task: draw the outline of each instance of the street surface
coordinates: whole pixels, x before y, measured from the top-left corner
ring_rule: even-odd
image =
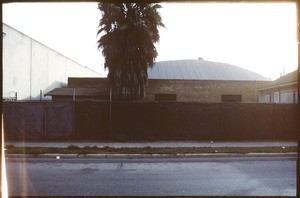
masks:
[[[13,145],[17,147],[51,147],[62,148],[67,147],[70,145],[81,147],[81,148],[86,146],[93,147],[93,146],[104,147],[108,146],[109,147],[118,148],[127,147],[125,148],[144,147],[162,147],[160,148],[169,147],[175,148],[178,147],[271,147],[276,146],[274,147],[283,146],[287,147],[290,146],[297,146],[297,142],[293,141],[264,141],[242,142],[226,142],[204,141],[166,141],[144,142],[92,142],[88,141],[84,142],[39,142],[41,141],[35,142],[31,142],[11,141],[7,141],[4,145]]]
[[[214,196],[224,195],[231,196],[296,196],[296,156],[242,157],[217,157],[185,158],[160,158],[138,159],[105,159],[87,158],[57,159],[35,158],[26,159],[24,158],[10,158],[6,159],[7,165],[7,173],[9,196],[94,196],[109,195],[140,196],[153,195],[170,196],[175,195],[180,196],[184,195],[205,196],[209,195]]]

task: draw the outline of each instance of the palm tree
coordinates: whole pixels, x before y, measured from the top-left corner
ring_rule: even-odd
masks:
[[[148,76],[147,71],[147,67],[152,67],[155,60],[158,54],[154,45],[159,39],[159,34],[158,27],[160,26],[164,27],[164,25],[157,9],[161,8],[160,4],[144,3],[98,3],[98,9],[103,13],[99,25],[98,35],[104,32],[104,33],[98,41],[98,49],[102,49],[102,52],[105,58],[105,68],[108,68],[108,81],[113,91],[113,100],[119,100],[128,101],[143,100],[145,93],[144,88],[147,82]]]

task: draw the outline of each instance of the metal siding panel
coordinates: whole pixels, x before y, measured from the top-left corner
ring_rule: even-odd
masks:
[[[154,78],[156,79],[160,79],[161,78],[160,73],[158,65],[156,68],[155,66],[154,75],[155,73]]]
[[[148,69],[148,72],[151,73],[149,79],[160,79],[159,71],[158,66],[159,68],[159,64],[154,64],[156,65],[152,68]]]
[[[152,73],[153,68],[149,68],[147,69],[148,79],[153,79],[153,71]]]
[[[186,79],[188,78],[185,78],[184,74],[186,73],[184,72],[188,69],[185,67],[180,67],[178,64],[179,72],[180,70],[181,79],[187,80]]]
[[[163,74],[161,75],[162,79],[169,79],[167,73],[168,75],[168,69],[166,65],[166,62],[163,68],[162,66],[160,69],[160,74]]]
[[[180,79],[180,78],[176,72],[178,72],[178,68],[175,67],[177,66],[176,62],[168,62],[168,66],[169,72],[167,74],[169,75],[169,79]],[[171,64],[174,63],[176,64]]]
[[[187,64],[187,65],[190,70],[189,71],[191,72],[189,72],[191,76],[191,79],[196,80],[200,80],[201,78],[202,77],[198,75],[197,67],[195,63],[191,61],[190,60]]]
[[[183,65],[181,68],[183,69],[181,69],[182,79],[187,80],[191,79],[191,76],[188,69],[188,65],[184,64]]]
[[[185,63],[181,65],[185,65],[183,66],[187,69],[186,70],[185,80],[192,79],[192,75],[190,74],[192,74],[191,67],[193,66],[189,66],[189,65]]]
[[[261,75],[251,71],[229,64],[210,61],[200,60],[175,60],[173,61],[164,61],[156,63],[152,69],[148,69],[149,75],[149,79],[173,79],[194,80],[264,80],[268,81],[268,79]]]

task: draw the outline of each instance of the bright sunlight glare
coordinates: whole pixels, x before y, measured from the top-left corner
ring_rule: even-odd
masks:
[[[4,198],[8,198],[8,187],[7,183],[6,168],[5,158],[4,145],[4,136],[3,119],[3,114],[2,117],[2,129],[1,133],[2,139],[1,146],[2,144],[1,149],[1,164],[2,162],[1,167],[1,197]]]
[[[160,42],[156,45],[159,55],[155,61],[186,59],[196,59],[201,57],[205,60],[228,63],[259,73],[273,80],[277,78],[282,74],[286,74],[297,69],[296,3],[181,3],[161,3],[162,7],[159,11],[166,27],[160,29]],[[97,30],[101,14],[97,7],[97,3],[17,3],[3,4],[3,22],[22,32],[48,46],[81,64],[101,73],[106,74],[104,70],[104,59],[101,53],[97,48]]]

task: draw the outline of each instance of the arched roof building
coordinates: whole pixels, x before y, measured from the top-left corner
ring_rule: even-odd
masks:
[[[259,74],[234,65],[223,63],[204,60],[201,58],[199,59],[177,60],[156,62],[152,68],[148,68],[148,76],[149,80],[146,92],[146,101],[161,100],[171,101],[194,102],[258,102],[258,94],[255,90],[255,88],[266,85],[271,80]]]
[[[258,87],[264,86],[270,82],[266,77],[256,73],[230,64],[208,61],[201,59],[196,60],[177,60],[156,62],[152,68],[148,68],[148,83],[146,87],[144,101],[168,101],[209,103],[214,102],[258,102],[258,93],[254,90]],[[101,98],[105,100],[109,99],[109,92],[105,78],[83,79],[85,78],[69,78],[68,84],[68,88],[56,89],[46,94],[58,100],[64,99],[69,100],[73,98],[73,93],[77,93],[76,98],[101,100]],[[104,90],[102,93],[99,89]]]
[[[181,60],[163,61],[155,63],[153,67],[148,69],[148,78],[151,79],[186,80],[237,80],[244,81],[251,80],[264,81],[268,81],[267,78],[257,73],[247,70],[243,68],[228,64],[224,63],[202,60],[204,59],[196,59],[194,60],[191,59],[187,60]]]

